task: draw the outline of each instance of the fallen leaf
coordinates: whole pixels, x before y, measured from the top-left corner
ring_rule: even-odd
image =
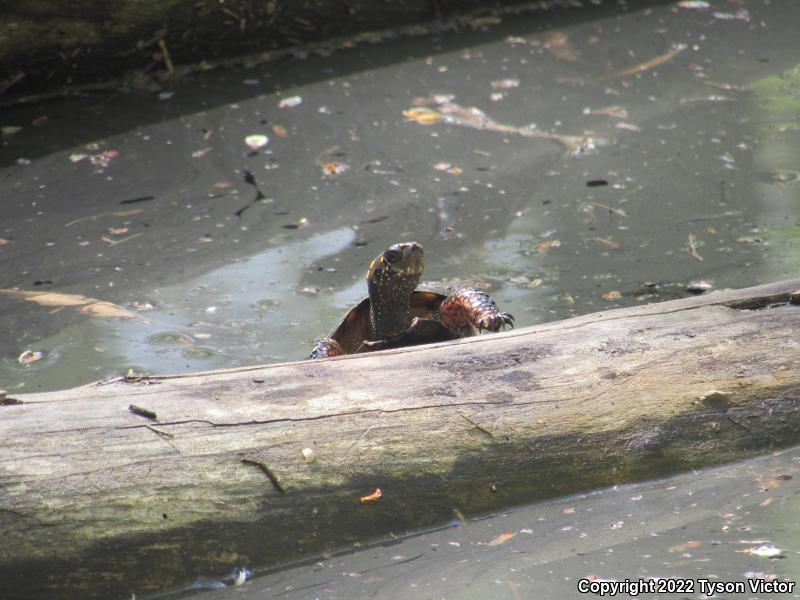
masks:
[[[536,251],[541,254],[546,254],[553,248],[559,247],[561,244],[559,240],[550,240],[539,243],[536,247]]]
[[[43,358],[44,354],[40,351],[36,351],[26,350],[20,354],[18,358],[18,362],[23,365],[26,366]]]
[[[601,295],[604,300],[613,300],[617,299],[621,297],[621,293],[620,292],[616,290],[612,290]]]
[[[286,138],[288,137],[288,133],[286,129],[282,126],[278,124],[274,124],[272,128],[275,135],[281,138]]]
[[[537,277],[537,278],[532,279],[529,283],[524,286],[525,287],[530,289],[538,287],[542,283],[542,279]]]
[[[577,52],[570,47],[567,35],[560,32],[549,32],[545,37],[545,48],[558,59],[573,62],[577,61],[579,56]]]
[[[91,302],[95,300],[78,294],[74,294],[53,292],[44,292],[26,291],[2,288],[0,292],[12,296],[35,302],[43,306],[72,306],[83,305]]]
[[[80,306],[80,311],[95,317],[112,317],[137,318],[138,315],[112,303],[77,294],[50,292],[40,292],[9,289],[0,289],[0,293],[34,302],[43,306],[65,307],[70,306]]]
[[[432,109],[424,107],[416,107],[411,109],[403,111],[403,115],[406,120],[416,122],[420,124],[426,125],[438,123],[444,119],[444,115],[441,113]]]
[[[324,176],[332,176],[341,174],[345,172],[350,169],[350,166],[345,163],[343,163],[332,161],[323,164],[322,169]]]
[[[621,245],[615,241],[603,238],[593,237],[591,239],[600,243],[612,249],[620,249]]]
[[[686,550],[696,548],[702,546],[703,542],[699,541],[691,541],[680,544],[668,548],[668,552],[671,553],[682,552]]]
[[[616,105],[612,105],[598,109],[590,110],[587,114],[595,115],[599,115],[622,119],[628,119],[629,117],[628,111],[624,108]]]
[[[368,503],[376,501],[382,497],[382,493],[380,488],[376,488],[372,494],[362,497],[358,500],[362,503]]]
[[[137,318],[137,315],[119,306],[109,302],[103,301],[95,301],[80,308],[79,311],[96,317],[108,317],[131,318]]]
[[[489,542],[488,541],[487,546],[495,546],[500,545],[514,538],[516,534],[513,532],[506,532],[501,534]]]

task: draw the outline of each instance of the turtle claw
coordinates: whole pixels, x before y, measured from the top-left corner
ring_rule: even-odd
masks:
[[[479,319],[477,324],[479,332],[484,330],[492,332],[497,332],[502,330],[507,326],[513,329],[515,325],[513,315],[506,312],[496,312],[496,313],[485,315]]]

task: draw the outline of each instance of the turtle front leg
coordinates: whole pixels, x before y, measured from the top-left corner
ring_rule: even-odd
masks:
[[[347,354],[338,342],[331,338],[321,338],[316,344],[309,358],[314,359],[336,356]]]
[[[496,332],[501,330],[506,326],[514,327],[514,317],[508,313],[500,311],[493,300],[484,292],[470,288],[462,288],[454,291],[443,301],[439,308],[439,318],[446,327],[455,332],[461,332],[470,335],[475,329]]]

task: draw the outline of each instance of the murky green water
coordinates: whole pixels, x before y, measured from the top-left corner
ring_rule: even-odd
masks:
[[[5,286],[31,291],[66,291],[118,303],[142,316],[136,319],[90,318],[69,307],[55,310],[2,296],[5,329],[0,377],[4,387],[26,391],[62,388],[134,370],[159,373],[299,359],[365,291],[362,277],[369,260],[391,242],[414,239],[426,246],[426,278],[440,287],[455,279],[478,282],[525,326],[608,308],[685,296],[690,282],[703,281],[713,289],[745,286],[796,276],[799,257],[798,64],[793,30],[779,15],[796,10],[781,3],[726,12],[724,3],[705,9],[659,7],[617,14],[605,9],[541,13],[470,32],[399,41],[239,71],[206,74],[174,86],[172,97],[119,98],[48,105],[5,115],[6,122],[24,124],[31,114],[52,113],[51,146],[64,149],[4,171],[3,185],[23,212],[7,202],[3,221]],[[425,125],[402,116],[420,103],[439,111],[453,106],[485,116],[480,124],[459,117]],[[100,139],[91,149],[52,142],[69,111],[100,116],[72,132],[78,140]],[[43,143],[41,128],[29,126],[5,140],[4,158],[24,157]],[[582,137],[589,142],[577,155],[559,141],[530,138],[518,131],[533,124],[541,131]],[[150,123],[104,137],[104,123],[112,132],[137,106]],[[254,153],[243,140],[253,132],[268,135],[269,143]],[[44,359],[23,367],[16,358],[25,350],[42,351]],[[107,165],[86,163],[108,149],[118,153]],[[303,103],[281,108],[280,100],[297,96]]]
[[[663,7],[624,14],[564,12],[513,19],[486,30],[395,42],[235,72],[211,73],[176,85],[169,99],[144,99],[143,114],[158,121],[105,137],[89,150],[81,144],[5,170],[3,186],[19,200],[41,208],[25,220],[6,205],[5,285],[32,291],[69,291],[135,308],[153,306],[134,320],[89,318],[68,307],[56,312],[19,299],[1,298],[6,328],[0,379],[5,387],[27,391],[67,387],[127,371],[173,372],[304,358],[315,337],[328,331],[347,307],[365,293],[362,275],[370,259],[395,240],[417,240],[426,247],[427,279],[444,284],[453,279],[479,282],[524,326],[608,308],[684,296],[691,281],[705,281],[713,289],[752,285],[797,275],[800,184],[798,177],[798,64],[791,26],[776,16],[793,7],[757,4],[729,14],[724,3],[705,10]],[[453,105],[486,115],[478,129],[465,118],[424,125],[402,116],[425,98],[435,110],[448,106],[437,94]],[[104,100],[40,108],[46,112],[98,112],[97,134],[130,100]],[[514,130],[534,124],[541,131],[585,137],[590,144],[577,156],[560,142],[526,137]],[[26,155],[25,134],[41,135],[29,126],[5,141],[4,156]],[[105,149],[120,153],[105,167],[74,160],[76,154],[98,155]],[[269,143],[254,153],[243,142],[250,133],[266,133]],[[23,367],[16,359],[24,350],[43,351],[44,359]],[[65,191],[76,185],[94,195],[66,201]],[[280,100],[296,96],[302,104],[281,108]]]

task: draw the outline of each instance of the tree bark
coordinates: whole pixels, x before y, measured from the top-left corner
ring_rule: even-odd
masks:
[[[328,551],[356,542],[444,522],[457,511],[473,514],[554,496],[716,464],[800,441],[800,308],[790,296],[800,285],[793,281],[589,315],[555,323],[447,343],[330,359],[90,385],[66,391],[18,396],[0,407],[0,532],[0,580],[9,598],[121,597],[165,588],[244,563],[263,565]],[[380,500],[359,502],[377,488],[383,490]]]

